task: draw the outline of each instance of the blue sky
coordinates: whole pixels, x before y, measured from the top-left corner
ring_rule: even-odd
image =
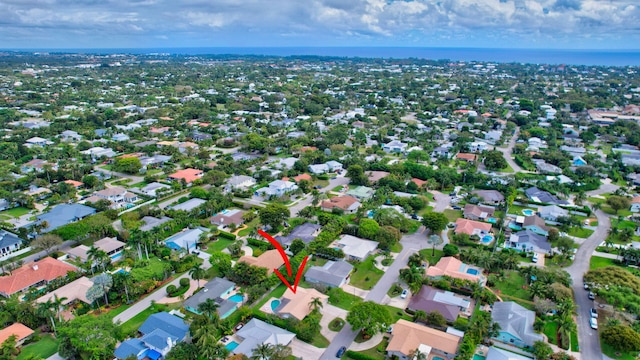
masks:
[[[210,47],[358,46],[461,47],[587,49],[640,49],[640,2],[634,0],[331,0],[0,0],[0,48],[73,48]]]

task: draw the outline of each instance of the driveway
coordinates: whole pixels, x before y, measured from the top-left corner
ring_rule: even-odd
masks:
[[[104,173],[109,174],[113,177],[117,177],[129,179],[132,181],[127,184],[127,185],[131,185],[137,183],[143,182],[145,177],[141,176],[137,176],[118,172],[116,172],[104,169],[97,165],[93,167],[95,171],[99,171]]]
[[[403,248],[388,269],[366,297],[364,301],[372,301],[381,304],[387,295],[386,293],[393,283],[398,281],[400,268],[401,269],[407,266],[409,256],[417,251],[429,247],[426,241],[428,232],[422,225],[416,233],[403,236],[400,242]],[[356,337],[358,332],[352,330],[348,322],[331,343],[319,359],[335,359],[335,355],[340,347],[344,346],[348,348]]]
[[[598,226],[593,234],[587,238],[585,242],[579,248],[572,265],[566,269],[571,276],[573,283],[572,287],[575,295],[575,300],[577,307],[577,320],[578,338],[582,360],[602,360],[603,358],[599,340],[598,332],[590,328],[589,321],[590,317],[589,310],[595,303],[587,298],[587,293],[583,287],[583,276],[589,269],[590,259],[597,246],[606,238],[611,225],[609,216],[599,209],[595,214],[598,221]]]
[[[323,351],[323,349],[318,348],[310,344],[304,342],[298,339],[294,339],[290,345],[292,350],[293,355],[298,358],[305,359],[315,359],[319,358]]]
[[[328,326],[331,321],[336,318],[340,318],[346,321],[347,311],[327,303],[323,306],[322,311],[323,316],[320,323],[321,325],[321,331],[322,335],[326,337],[331,343],[338,333],[330,330]]]
[[[451,199],[449,195],[447,195],[435,190],[430,192],[433,194],[434,198],[435,205],[433,209],[434,212],[442,212],[449,207],[450,201]]]
[[[587,197],[590,197],[604,194],[609,193],[613,193],[618,189],[621,187],[619,186],[611,183],[611,180],[607,178],[603,180],[603,183],[598,189],[586,192]]]

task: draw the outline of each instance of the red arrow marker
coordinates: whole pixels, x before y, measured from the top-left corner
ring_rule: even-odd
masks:
[[[258,233],[265,238],[276,248],[283,259],[285,263],[289,277],[293,276],[292,275],[291,265],[289,259],[281,245],[271,236],[267,233],[261,230],[258,230]],[[295,294],[305,266],[309,256],[306,256],[299,267],[294,282],[293,286],[289,283],[285,277],[280,273],[278,269],[273,270],[283,283]]]
[[[278,251],[281,256],[284,260],[287,270],[289,278],[290,277],[292,276],[292,272],[290,263],[288,257],[279,243],[271,236],[267,233],[261,230],[258,230],[258,233],[269,241]]]

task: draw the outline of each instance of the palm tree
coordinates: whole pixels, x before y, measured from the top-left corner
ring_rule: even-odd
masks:
[[[50,300],[53,308],[56,314],[57,314],[58,320],[60,322],[62,321],[61,314],[62,306],[64,301],[65,301],[69,299],[65,297],[58,297],[58,295],[54,293],[54,296],[52,300]]]
[[[206,275],[206,270],[200,266],[202,265],[200,264],[194,264],[192,268],[188,272],[192,279],[197,280],[197,287],[199,287],[199,283],[200,279],[203,279]]]
[[[200,350],[200,357],[206,359],[220,359],[214,356],[213,354],[218,352],[216,348],[216,344],[218,343],[217,334],[217,330],[215,326],[211,324],[205,324],[197,329],[195,332],[194,337],[196,340],[196,344]]]
[[[583,191],[581,191],[577,193],[574,200],[577,205],[582,205],[586,199],[586,193]]]
[[[570,315],[565,316],[558,317],[558,327],[557,331],[561,338],[562,344],[567,344],[566,348],[571,349],[571,338],[570,333],[576,330],[576,325]]]
[[[262,343],[257,346],[257,347],[253,349],[253,355],[249,358],[252,360],[268,360],[274,353],[274,349],[273,345],[266,343]]]
[[[322,300],[318,297],[314,297],[309,303],[309,308],[313,310],[311,311],[317,311],[321,308],[323,308],[323,304]]]
[[[53,307],[52,301],[48,301],[43,303],[39,303],[37,307],[36,312],[38,314],[42,317],[48,318],[50,322],[55,335],[57,336],[56,326],[55,325],[54,312],[52,311]]]
[[[128,286],[131,285],[132,277],[132,276],[129,272],[123,271],[118,272],[114,275],[117,277],[124,288],[127,300],[127,305],[130,301],[130,300],[128,292]]]
[[[219,317],[217,311],[219,306],[212,298],[207,298],[204,302],[200,303],[197,308],[199,312],[200,312],[208,318],[211,323],[217,325],[219,321]]]
[[[93,246],[91,246],[87,252],[87,255],[89,260],[93,260],[96,264],[96,265],[100,265],[102,268],[104,272],[105,270],[105,264],[107,260],[108,256],[106,252]],[[92,269],[92,275],[93,273],[93,267]]]
[[[538,297],[545,298],[548,290],[547,286],[543,284],[543,283],[539,281],[534,281],[529,287],[529,292],[532,298],[537,296]]]

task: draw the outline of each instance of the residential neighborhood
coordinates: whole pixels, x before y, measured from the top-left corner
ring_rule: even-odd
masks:
[[[640,159],[640,79],[636,68],[453,61],[307,57],[169,56],[158,54],[25,54],[0,55],[0,112],[0,296],[0,352],[6,359],[289,359],[568,360],[635,359],[640,352]]]

